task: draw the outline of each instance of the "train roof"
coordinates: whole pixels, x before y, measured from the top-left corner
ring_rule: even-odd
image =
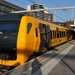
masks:
[[[23,15],[24,17],[24,14],[18,13],[7,13],[5,14],[1,14],[0,17],[0,22],[3,21],[19,21],[20,20]]]
[[[35,17],[28,15],[27,15],[20,13],[7,13],[5,14],[1,14],[0,17],[0,22],[5,21],[21,21],[19,20],[23,17],[21,16],[29,16],[33,18],[35,18],[42,21],[52,24],[59,28],[63,27],[61,28],[66,28],[66,27],[60,26],[56,24],[45,21],[46,20],[39,19]],[[67,29],[68,29],[69,28],[67,28]]]
[[[64,28],[68,29],[69,28],[65,27],[52,23],[50,24],[52,24],[59,28]]]

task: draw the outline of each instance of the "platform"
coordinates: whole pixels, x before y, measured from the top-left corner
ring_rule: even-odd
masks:
[[[5,73],[2,75],[75,75],[75,40],[71,40],[73,41],[70,41],[58,47],[57,47],[54,49],[36,58],[28,62],[21,66],[17,67],[16,68]]]

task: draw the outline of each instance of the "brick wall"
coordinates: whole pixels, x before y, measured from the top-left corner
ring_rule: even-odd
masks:
[[[75,21],[67,21],[66,23],[66,27],[69,28],[70,28],[70,25],[75,23],[73,22]]]

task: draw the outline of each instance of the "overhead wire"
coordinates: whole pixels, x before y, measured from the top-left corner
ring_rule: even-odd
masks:
[[[59,18],[64,21],[66,21],[60,17],[56,15],[51,12],[50,13]],[[33,3],[35,3],[35,2],[31,0],[27,0]],[[52,3],[53,3],[53,2],[52,1]],[[57,4],[57,6],[58,6],[58,5]]]
[[[25,5],[25,4],[28,5],[27,3],[17,0],[14,1],[16,1]]]
[[[70,18],[69,14],[67,10],[64,10],[63,10],[67,20],[67,17],[65,13],[65,11],[66,11],[67,14],[69,18]],[[54,0],[53,0],[56,4],[62,7],[61,5]]]
[[[47,0],[49,1],[53,4],[57,6],[59,6],[50,0]]]
[[[64,19],[56,15],[51,12],[50,13],[57,17],[63,21],[66,21]]]
[[[52,13],[53,15],[64,21],[66,21],[64,19]],[[48,0],[48,1],[57,6],[59,5],[55,3],[50,0]]]
[[[55,2],[54,4],[51,0],[47,0],[49,1],[55,5],[57,6],[59,5],[60,6],[58,3],[53,0]],[[28,5],[27,3],[17,0],[14,0],[20,3]],[[65,21],[65,20],[58,16],[52,13],[54,15],[64,21]],[[30,2],[34,4],[35,4],[35,2],[31,0],[27,0]],[[55,3],[56,3],[57,4],[55,4]]]
[[[31,0],[27,0],[30,2],[34,4],[35,4],[35,2]]]

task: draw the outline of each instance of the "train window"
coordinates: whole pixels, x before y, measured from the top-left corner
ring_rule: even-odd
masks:
[[[45,24],[41,24],[40,22],[40,27],[41,33],[45,33],[46,32],[46,28]]]
[[[64,36],[64,31],[63,33],[63,38]]]
[[[53,37],[53,30],[51,31],[52,33],[52,39]]]
[[[47,29],[48,27],[48,32],[50,32],[50,26],[48,24]]]
[[[17,34],[18,33],[19,23],[20,22],[0,22],[0,34],[6,34],[4,33],[11,34]]]
[[[64,31],[63,33],[63,38],[64,36]]]
[[[52,38],[52,30],[50,30],[51,36],[51,40]]]
[[[64,38],[66,35],[64,31],[64,33]]]
[[[59,38],[59,28],[57,26],[56,29],[57,38]]]
[[[62,38],[63,36],[63,31],[62,33]]]
[[[62,30],[61,32],[61,39],[62,37]]]
[[[30,23],[28,23],[27,30],[27,35],[29,33],[32,26],[32,24]]]
[[[57,26],[56,28],[56,32],[59,32],[59,28]]]
[[[66,36],[68,36],[68,30],[66,30]]]
[[[63,31],[62,33],[62,38],[63,36]]]
[[[38,37],[38,30],[39,29],[35,28],[36,37]]]
[[[59,38],[59,32],[57,32],[57,38]]]
[[[60,39],[61,37],[61,30],[60,32]]]
[[[65,31],[64,33],[64,38],[65,36]]]
[[[55,37],[56,39],[56,31],[54,31]]]
[[[55,38],[55,34],[53,29],[53,38]]]
[[[63,38],[64,36],[64,31],[63,33]]]
[[[55,30],[54,32],[54,39],[55,37]]]
[[[47,25],[47,29],[46,29],[48,32],[48,39],[51,39],[50,27],[51,26]]]
[[[40,28],[41,38],[46,40],[47,39],[46,32],[46,25],[41,23],[40,22],[40,26],[39,24]]]
[[[48,24],[47,28],[49,34],[50,32],[50,26]]]

